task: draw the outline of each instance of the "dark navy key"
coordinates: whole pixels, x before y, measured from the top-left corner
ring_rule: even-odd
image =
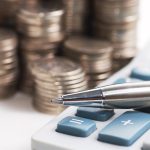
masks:
[[[92,120],[79,117],[76,117],[70,116],[68,117],[67,117],[62,120],[57,124],[57,128],[56,131],[62,133],[75,136],[82,137],[86,137],[93,133],[96,129],[96,123],[93,121]]]
[[[145,67],[139,67],[141,68],[136,67],[138,68],[134,68],[131,73],[130,77],[140,79],[140,80],[149,81],[150,79],[150,69]]]
[[[77,110],[76,116],[77,116],[90,119],[98,121],[106,121],[111,118],[114,114],[114,110],[107,110],[99,108],[91,108],[83,107],[79,107]]]
[[[134,111],[129,111],[127,112],[126,112],[117,118],[100,131],[98,138],[98,140],[105,142],[106,142],[110,143],[124,146],[128,146],[132,144],[150,128],[150,114]]]

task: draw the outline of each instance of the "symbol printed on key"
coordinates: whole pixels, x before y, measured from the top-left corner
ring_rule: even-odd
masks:
[[[133,125],[134,123],[130,120],[126,120],[128,121],[120,121],[122,122],[124,126],[129,125]]]
[[[82,124],[84,121],[83,120],[75,119],[71,119],[69,122],[77,124]]]

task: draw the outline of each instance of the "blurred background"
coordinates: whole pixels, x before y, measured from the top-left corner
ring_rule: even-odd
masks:
[[[47,113],[58,112],[62,111],[64,108],[50,104],[49,100],[59,96],[63,94],[67,94],[82,91],[88,89],[93,88],[103,81],[110,77],[114,73],[129,63],[136,55],[139,49],[137,43],[138,27],[138,23],[140,19],[139,10],[140,0],[58,0],[1,0],[0,5],[0,22],[1,26],[0,31],[0,64],[1,68],[0,73],[0,98],[6,98],[10,97],[19,91],[31,96],[33,99],[33,105],[39,111]]]

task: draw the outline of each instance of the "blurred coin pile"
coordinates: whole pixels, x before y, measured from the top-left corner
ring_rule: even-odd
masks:
[[[65,29],[68,35],[72,34],[76,34],[85,33],[86,31],[87,24],[86,23],[89,12],[88,7],[88,1],[86,0],[63,0],[65,13],[65,19],[64,17],[65,23],[64,21],[65,25]]]
[[[15,33],[10,30],[2,28],[0,28],[0,98],[4,98],[8,97],[12,95],[16,92],[17,87],[18,73],[18,65],[16,52],[17,44],[17,38]]]
[[[138,16],[138,0],[94,0],[94,4],[95,18],[93,25],[93,31],[95,36],[101,38],[109,40],[112,42],[114,49],[113,57],[115,69],[118,69],[123,66],[133,58],[136,54],[137,49],[136,48],[136,28]]]
[[[22,68],[21,66],[22,72],[21,83],[22,83],[21,87],[22,91],[26,92],[27,93],[32,93],[33,87],[33,80],[28,65],[33,61],[42,59],[43,57],[52,58],[57,49],[59,45],[62,41],[64,37],[63,24],[63,16],[64,12],[62,8],[60,2],[59,4],[57,0],[55,1],[42,1],[33,0],[29,1],[25,1],[25,2],[20,9],[17,15],[17,20],[18,30],[21,34],[20,50],[22,59]]]
[[[88,84],[89,88],[95,87],[97,84],[106,79],[111,75],[112,67],[112,58],[111,60],[112,54],[112,47],[110,43],[106,41],[91,39],[92,38],[82,37],[77,36],[75,37],[71,37],[65,42],[64,47],[64,55],[78,63],[83,67],[86,73],[88,80]]]
[[[35,94],[33,102],[34,106],[39,110],[43,112],[50,112],[48,113],[56,112],[60,112],[63,108],[64,107],[58,105],[52,104],[51,105],[50,100],[55,98],[64,94],[68,94],[85,90],[87,89],[87,82],[85,78],[85,74],[80,66],[69,60],[65,58],[61,57],[57,57],[53,59],[43,59],[40,61],[36,61],[32,63],[30,68],[32,73],[34,77],[35,85]]]
[[[23,0],[0,0],[0,24],[6,24],[4,25],[9,24],[11,24],[15,22],[15,21],[14,19],[18,9],[22,1]]]

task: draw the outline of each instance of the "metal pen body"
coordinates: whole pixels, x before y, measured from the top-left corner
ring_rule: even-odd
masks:
[[[72,94],[64,95],[59,99],[59,103],[61,103],[65,105],[69,105],[78,106],[102,108],[108,108],[112,109],[113,108],[124,109],[137,108],[141,108],[150,106],[150,82],[141,82],[137,83],[127,83],[123,84],[111,85],[93,89],[91,90],[81,92]]]

